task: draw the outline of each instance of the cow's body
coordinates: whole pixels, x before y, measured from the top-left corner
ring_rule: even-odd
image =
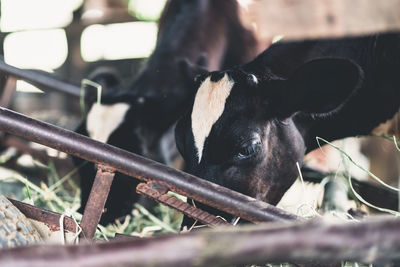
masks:
[[[270,66],[273,73],[281,77],[287,77],[303,64],[317,58],[345,58],[353,61],[360,66],[364,74],[362,87],[340,111],[334,115],[318,121],[309,134],[312,138],[306,138],[306,146],[308,151],[316,148],[315,136],[320,136],[330,140],[351,136],[369,134],[379,124],[393,117],[399,108],[400,78],[397,71],[400,66],[400,34],[386,34],[367,37],[317,41],[305,41],[301,43],[285,44],[278,44],[270,48],[262,57],[262,63],[255,60],[252,67],[249,63],[244,71],[251,71],[259,64]]]
[[[298,175],[296,162],[301,163],[305,153],[317,147],[316,136],[331,140],[357,135],[367,134],[381,123],[392,117],[400,107],[400,37],[396,34],[384,34],[374,36],[329,40],[280,43],[273,45],[250,63],[224,71],[210,73],[199,77],[198,88],[192,109],[178,122],[176,130],[176,139],[179,150],[183,155],[191,173],[238,191],[268,202],[276,204]]]
[[[156,48],[139,75],[127,90],[122,92],[114,92],[102,96],[102,104],[94,104],[88,114],[91,121],[84,122],[79,131],[99,140],[164,163],[170,164],[176,150],[172,127],[180,115],[187,107],[194,92],[190,90],[193,77],[204,69],[213,70],[246,62],[256,55],[256,42],[252,34],[241,25],[236,0],[171,0],[167,4],[159,23],[159,30]],[[102,218],[101,223],[111,222],[116,218],[130,212],[133,204],[138,197],[135,191],[136,183],[131,178],[118,174],[113,183],[109,197],[106,204],[106,211]],[[81,170],[82,208],[86,204],[95,172],[93,165],[89,164]],[[103,124],[108,119],[113,127],[109,129],[109,124]]]

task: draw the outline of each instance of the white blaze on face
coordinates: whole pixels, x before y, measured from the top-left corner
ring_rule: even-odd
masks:
[[[223,78],[216,82],[212,82],[209,77],[203,82],[197,92],[195,99],[191,116],[192,124],[192,129],[194,137],[195,146],[198,154],[198,161],[201,161],[205,140],[208,136],[214,124],[222,114],[224,110],[226,100],[230,94],[232,88],[234,84],[234,81],[230,80],[226,73]]]
[[[106,143],[111,135],[118,127],[122,123],[126,113],[130,107],[127,103],[119,103],[111,105],[105,105],[94,103],[92,107],[87,116],[87,120],[86,125],[88,133],[91,138],[101,142]]]

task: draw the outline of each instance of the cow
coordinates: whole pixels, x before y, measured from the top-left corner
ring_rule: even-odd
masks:
[[[191,102],[191,106],[178,122],[175,131],[176,144],[185,161],[188,172],[202,178],[272,204],[277,204],[284,194],[293,183],[298,175],[296,163],[302,164],[303,158],[306,153],[318,147],[316,140],[317,136],[330,141],[346,137],[369,134],[378,125],[394,116],[399,109],[400,99],[400,34],[388,33],[357,37],[350,37],[334,39],[295,41],[277,43],[268,48],[251,62],[221,71],[214,71],[198,76],[192,85],[197,91]]]
[[[174,123],[189,106],[195,92],[190,90],[194,76],[207,70],[216,70],[244,63],[255,57],[257,53],[257,42],[252,32],[242,26],[239,16],[237,0],[172,0],[167,3],[159,22],[159,29],[156,48],[137,77],[126,90],[122,90],[114,75],[105,73],[96,75],[93,79],[107,86],[119,90],[112,90],[102,96],[101,103],[94,103],[91,107],[85,120],[77,131],[95,139],[127,150],[166,164],[171,164],[174,157],[179,154],[175,149],[174,128]],[[100,223],[105,224],[112,222],[117,218],[130,212],[134,202],[138,201],[138,195],[134,192],[137,182],[121,174],[117,174],[111,189]],[[80,171],[82,192],[81,197],[82,211],[87,201],[93,181],[95,170],[93,164],[86,164]]]

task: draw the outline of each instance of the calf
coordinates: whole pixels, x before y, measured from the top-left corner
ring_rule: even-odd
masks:
[[[400,38],[398,34],[384,34],[365,37],[280,43],[273,45],[250,63],[222,71],[211,72],[197,77],[195,87],[197,91],[190,110],[179,121],[175,129],[177,147],[185,159],[189,172],[200,177],[272,204],[276,204],[298,176],[296,162],[301,163],[305,153],[317,147],[316,136],[331,140],[370,133],[377,125],[391,118],[399,110],[400,92]]]
[[[171,0],[167,4],[160,20],[158,38],[155,50],[148,60],[140,74],[126,91],[112,92],[103,96],[101,104],[94,104],[88,114],[87,119],[81,126],[79,132],[86,134],[97,140],[111,144],[164,163],[170,164],[175,145],[172,127],[178,118],[187,107],[195,91],[188,90],[195,75],[207,69],[211,70],[243,63],[249,60],[255,56],[257,43],[251,32],[245,29],[241,24],[238,13],[238,6],[236,0]],[[132,204],[138,199],[135,190],[136,184],[130,177],[123,177],[119,175],[113,184],[106,205],[106,211],[101,220],[103,224],[111,222],[116,218],[131,212]],[[82,203],[82,210],[86,203],[94,177],[94,167],[89,164],[81,171]],[[97,79],[115,88],[115,79],[110,75],[103,75]]]

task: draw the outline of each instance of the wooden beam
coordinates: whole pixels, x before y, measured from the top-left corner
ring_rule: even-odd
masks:
[[[329,37],[337,37],[370,34],[375,32],[400,31],[400,0],[304,0],[248,0],[250,1],[239,1],[248,3],[242,10],[242,19],[246,26],[251,27],[261,39],[268,40],[277,35],[284,35],[286,39],[324,38]]]
[[[304,266],[331,266],[327,264],[338,262],[343,260],[370,263],[381,260],[389,262],[400,259],[400,220],[392,216],[368,219],[360,222],[330,222],[326,220],[315,220],[304,223],[287,224],[279,223],[254,226],[220,228],[177,235],[166,235],[153,238],[146,238],[89,244],[83,243],[76,245],[63,246],[59,245],[39,245],[9,249],[3,249],[0,254],[0,266],[97,266],[159,266],[165,267],[186,266],[223,266],[259,264],[265,265],[266,262],[305,262]]]

